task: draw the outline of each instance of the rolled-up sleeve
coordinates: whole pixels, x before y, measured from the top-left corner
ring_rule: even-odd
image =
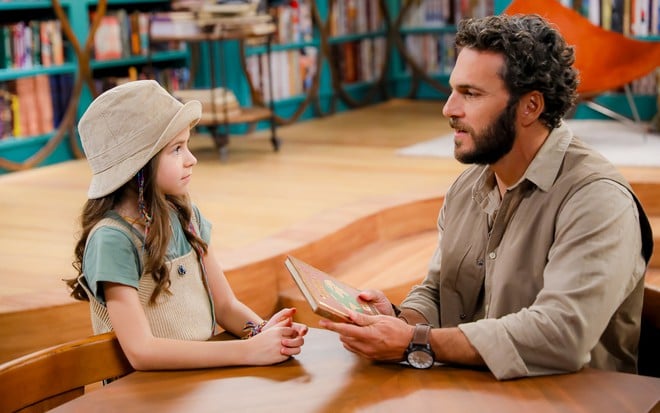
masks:
[[[610,180],[599,180],[584,186],[566,201],[557,218],[554,242],[548,256],[548,261],[543,273],[543,287],[531,306],[496,319],[488,318],[458,326],[476,349],[494,375],[499,379],[577,371],[590,361],[590,352],[595,347],[614,313],[643,277],[645,265],[641,252],[641,240],[638,211],[634,199],[627,189]]]

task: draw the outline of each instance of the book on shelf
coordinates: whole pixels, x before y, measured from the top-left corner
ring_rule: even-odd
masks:
[[[148,55],[149,49],[149,39],[148,35],[149,25],[149,15],[146,13],[142,13],[138,11],[134,11],[128,15],[129,23],[130,51],[130,55]]]
[[[183,89],[172,91],[173,96],[185,103],[192,100],[198,100],[202,105],[202,112],[212,112],[214,107],[217,110],[221,110],[225,107],[232,109],[239,108],[239,103],[234,92],[226,88],[219,87],[212,89]]]
[[[74,75],[70,73],[64,73],[49,76],[49,80],[53,114],[52,113],[53,121],[53,127],[58,128],[63,119],[70,101],[73,88],[75,81]]]
[[[114,13],[117,18],[119,25],[120,50],[121,58],[129,57],[132,53],[131,38],[131,29],[129,15],[125,9],[117,9]],[[139,53],[133,53],[138,55]]]
[[[42,22],[39,28],[41,48],[40,55],[41,53],[41,61],[43,66],[47,67],[53,65],[53,51],[52,47],[54,23],[53,25],[52,22]]]
[[[17,138],[35,136],[49,133],[54,129],[53,106],[49,76],[41,74],[35,76],[18,78],[3,86],[2,111],[1,115],[3,124],[2,129],[2,137],[12,136]]]
[[[0,68],[29,68],[39,66],[50,66],[54,64],[60,65],[64,63],[64,54],[61,28],[56,20],[29,20],[0,26]]]
[[[9,91],[6,83],[0,83],[0,139],[8,138],[13,136],[12,110],[11,106],[12,102],[12,96]]]
[[[60,65],[64,64],[65,59],[64,52],[63,39],[61,23],[59,20],[51,20],[50,27],[50,37],[53,65]]]
[[[94,58],[97,60],[109,60],[125,58],[132,56],[148,55],[150,46],[149,37],[149,18],[150,14],[137,11],[128,11],[122,8],[110,12],[102,17],[94,38]],[[96,11],[90,12],[90,24],[94,18]]]
[[[150,36],[155,38],[162,37],[193,37],[201,34],[201,29],[197,23],[195,14],[191,12],[180,11],[178,12],[161,12],[152,14],[150,18]]]
[[[33,77],[23,77],[15,80],[16,95],[18,98],[17,107],[18,123],[17,136],[34,136],[40,134],[40,124],[37,111],[38,104],[36,94],[35,81]]]
[[[99,26],[94,37],[94,58],[97,60],[107,60],[118,59],[122,57],[122,45],[121,24],[118,16],[113,14],[102,16]]]
[[[12,34],[12,30],[10,26],[0,26],[0,67],[7,68],[11,68],[13,65],[13,56],[12,45],[13,41]]]
[[[207,0],[171,0],[171,6],[172,10],[177,10],[196,11],[200,10],[202,6]]]
[[[259,1],[245,1],[241,2],[233,1],[218,1],[220,2],[210,1],[204,2],[200,5],[199,12],[206,12],[223,15],[237,15],[235,14],[250,15],[256,13]]]
[[[314,312],[321,316],[335,321],[350,322],[349,315],[349,310],[370,315],[376,315],[380,312],[371,304],[360,300],[358,296],[361,290],[355,288],[295,257],[288,256],[284,262],[293,279]]]
[[[34,77],[35,99],[35,110],[37,121],[39,134],[45,134],[51,132],[54,128],[54,113],[50,87],[50,81],[47,75],[42,74]]]

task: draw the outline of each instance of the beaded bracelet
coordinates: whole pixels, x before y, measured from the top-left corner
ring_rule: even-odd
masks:
[[[243,339],[247,339],[255,336],[260,333],[265,325],[266,325],[267,321],[263,321],[257,324],[255,322],[251,321],[246,322],[245,327],[244,325],[243,332],[247,333],[241,338]]]

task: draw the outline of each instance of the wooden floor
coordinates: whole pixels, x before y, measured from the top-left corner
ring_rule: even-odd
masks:
[[[370,213],[408,202],[431,200],[422,218],[428,227],[418,235],[412,234],[406,255],[431,257],[434,219],[447,187],[464,167],[453,159],[403,157],[396,154],[397,149],[447,133],[449,129],[438,102],[394,100],[379,105],[280,128],[278,133],[283,145],[278,153],[273,152],[265,132],[249,137],[231,138],[228,161],[220,162],[211,142],[206,136],[195,136],[192,141],[193,151],[198,158],[191,187],[193,199],[214,225],[212,242],[232,283],[232,270],[299,248],[313,240]],[[64,337],[67,326],[57,314],[42,309],[73,304],[61,280],[75,275],[71,265],[78,215],[84,201],[90,174],[85,161],[73,161],[35,170],[0,176],[0,336],[6,341],[19,341],[16,331],[18,317],[33,312],[34,320],[22,321],[22,333],[30,335],[30,329],[42,329],[44,318],[54,327],[52,334]],[[660,168],[620,168],[626,177],[639,185],[660,183]],[[359,262],[368,261],[370,254],[367,250],[338,267],[337,271],[348,272]],[[255,269],[253,283],[263,282],[263,290],[281,288]],[[259,308],[259,297],[249,297],[240,288],[236,293],[264,312],[272,308],[273,301]],[[71,317],[71,326],[88,314],[76,307],[65,317]],[[331,248],[339,250],[350,248],[352,239],[340,238]],[[375,247],[387,251],[397,249],[386,241]],[[660,206],[660,197],[648,197],[647,201]]]

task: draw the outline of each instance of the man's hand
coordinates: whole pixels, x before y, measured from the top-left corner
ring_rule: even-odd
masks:
[[[372,316],[350,311],[350,319],[353,324],[332,322],[324,319],[320,321],[320,326],[327,329],[338,333],[343,344],[346,349],[367,359],[385,361],[403,361],[404,353],[412,338],[414,327],[397,318],[385,315]],[[385,298],[391,311],[391,306]]]
[[[378,310],[380,314],[393,316],[395,315],[391,303],[387,298],[383,292],[379,290],[364,290],[357,296],[362,300],[371,303]]]

